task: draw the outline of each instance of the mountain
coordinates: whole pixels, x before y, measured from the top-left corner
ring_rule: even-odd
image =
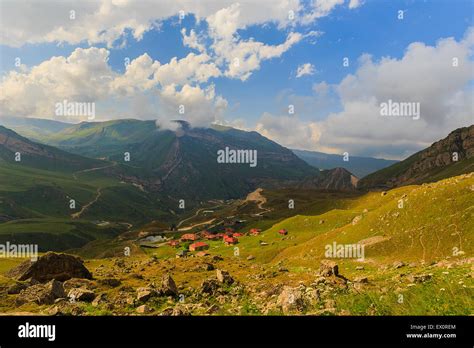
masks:
[[[0,126],[0,159],[4,162],[11,163],[48,170],[65,171],[77,171],[104,165],[107,163],[102,161],[68,153],[51,146],[40,144],[32,141],[7,128]],[[17,154],[20,156],[17,159]]]
[[[350,156],[348,161],[343,161],[343,156],[312,151],[298,150],[293,149],[292,151],[300,158],[312,166],[322,169],[331,169],[339,167],[347,169],[349,171],[359,178],[365,177],[365,176],[378,170],[382,169],[398,162],[398,161],[366,157]]]
[[[388,188],[420,183],[437,181],[441,179],[474,171],[474,125],[457,129],[453,131],[445,138],[434,143],[428,148],[423,150],[400,162],[369,175],[360,180],[358,186],[361,188]]]
[[[72,126],[72,124],[53,120],[35,118],[13,117],[5,116],[1,116],[0,120],[0,124],[34,141],[42,141],[66,128]]]
[[[69,152],[88,157],[105,159],[119,164],[111,170],[115,176],[126,182],[130,182],[152,192],[161,192],[176,199],[190,199],[194,201],[206,199],[224,199],[241,197],[261,186],[273,186],[288,185],[308,177],[319,176],[319,171],[301,160],[289,150],[255,132],[246,132],[226,127],[204,128],[192,128],[185,122],[179,122],[181,126],[177,131],[161,129],[156,126],[155,121],[146,121],[127,119],[102,122],[85,122],[67,127],[50,136],[43,138],[43,142]],[[252,166],[248,163],[217,163],[218,151],[227,149],[231,151],[247,150],[256,152],[256,165]],[[130,154],[130,162],[125,161],[125,153]]]
[[[339,191],[349,191],[356,190],[358,181],[359,179],[347,170],[344,168],[333,168],[335,169],[325,170],[321,171],[320,175],[315,177],[309,178],[302,181],[298,186],[299,188],[312,189],[336,190]]]

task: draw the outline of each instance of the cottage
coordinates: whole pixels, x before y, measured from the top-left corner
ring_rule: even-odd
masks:
[[[287,235],[288,233],[289,232],[285,229],[281,229],[277,232],[282,235]]]
[[[259,235],[261,231],[261,229],[253,228],[251,229],[250,230],[249,234],[253,236]]]
[[[226,245],[233,245],[238,243],[238,242],[237,238],[229,236],[225,236],[224,235],[223,240]]]
[[[207,243],[203,242],[197,242],[195,243],[194,243],[189,246],[189,250],[191,251],[195,251],[204,250],[209,248],[209,245]]]
[[[199,239],[199,236],[196,234],[185,234],[181,236],[181,241],[195,241]]]

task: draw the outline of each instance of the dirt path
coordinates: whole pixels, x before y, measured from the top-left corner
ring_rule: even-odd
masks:
[[[96,197],[91,201],[82,207],[82,209],[78,212],[71,214],[71,216],[73,219],[77,219],[78,218],[92,205],[97,202],[100,197],[102,193],[102,188],[98,188],[96,192],[97,192]]]
[[[179,230],[177,231],[187,231],[193,229],[195,227],[202,225],[210,224],[216,220],[216,218],[214,218],[205,222],[197,223],[193,225],[186,227],[177,229]]]
[[[106,166],[100,167],[91,168],[79,171],[73,173],[73,177],[76,181],[77,179],[77,175],[75,174],[90,172],[104,169],[112,167],[117,165],[117,162],[113,162],[112,164]]]
[[[267,203],[267,199],[260,193],[264,190],[261,188],[257,188],[255,191],[248,194],[245,200],[245,202],[253,201],[253,202],[257,203],[257,207],[263,211],[253,215],[257,216],[261,216],[265,213],[269,212],[273,209],[263,208],[263,204]]]

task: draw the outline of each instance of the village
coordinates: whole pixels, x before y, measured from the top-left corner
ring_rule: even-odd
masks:
[[[255,237],[261,234],[261,229],[256,228],[252,228],[247,232],[235,232],[233,228],[226,227],[224,232],[213,233],[205,230],[195,233],[187,233],[182,235],[178,238],[169,240],[166,244],[174,248],[179,249],[176,254],[176,258],[179,258],[191,256],[201,257],[209,255],[207,251],[210,247],[209,241],[222,241],[223,244],[227,246],[232,246],[239,243],[239,238]],[[285,237],[289,232],[285,229],[280,229],[277,233]],[[263,241],[258,241],[261,246],[269,245]]]

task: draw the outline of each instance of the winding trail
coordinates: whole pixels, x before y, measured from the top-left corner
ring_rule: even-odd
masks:
[[[268,212],[272,211],[272,209],[267,208],[263,208],[263,203],[264,205],[267,201],[266,197],[265,197],[260,193],[264,190],[261,188],[257,188],[256,190],[248,194],[244,202],[252,201],[256,203],[257,203],[257,207],[261,210],[263,210],[262,212],[254,214],[254,216],[260,216]]]
[[[80,217],[90,206],[97,202],[100,197],[102,193],[102,188],[97,188],[97,193],[95,198],[91,201],[82,207],[82,209],[78,212],[71,214],[71,218],[76,219]]]

